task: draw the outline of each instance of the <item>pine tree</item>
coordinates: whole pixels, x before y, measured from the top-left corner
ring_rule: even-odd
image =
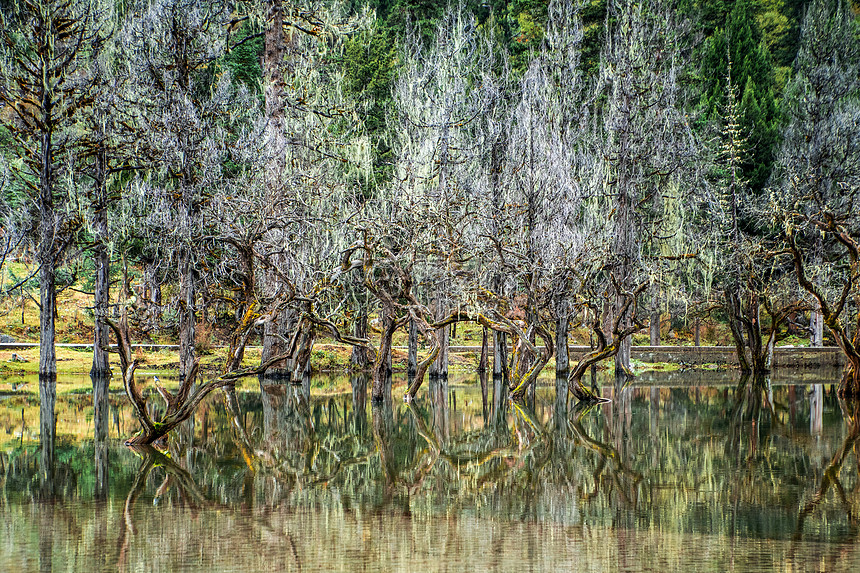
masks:
[[[701,75],[704,85],[701,105],[706,117],[713,121],[717,121],[726,104],[726,73],[728,62],[732,61],[732,72],[736,85],[744,87],[741,100],[742,126],[749,138],[750,159],[744,166],[743,174],[753,191],[760,192],[765,186],[773,164],[773,150],[777,142],[779,115],[775,97],[775,78],[772,60],[757,23],[751,0],[736,0],[724,28],[718,28],[709,40],[703,60]]]

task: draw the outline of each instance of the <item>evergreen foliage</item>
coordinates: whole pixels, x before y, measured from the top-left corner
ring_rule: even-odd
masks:
[[[713,121],[717,121],[726,104],[726,72],[730,61],[735,85],[742,86],[741,101],[741,126],[748,140],[750,154],[743,171],[744,177],[754,191],[760,192],[766,184],[773,164],[773,152],[778,141],[779,115],[775,90],[776,86],[772,59],[756,20],[752,0],[736,0],[723,28],[717,28],[707,43],[703,57],[701,75],[703,81],[701,105],[706,117]]]

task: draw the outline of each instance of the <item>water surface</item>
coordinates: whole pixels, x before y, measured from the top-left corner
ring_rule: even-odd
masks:
[[[485,399],[478,379],[425,384],[415,404],[370,405],[362,378],[353,378],[353,393],[323,396],[298,386],[248,384],[233,394],[214,395],[163,452],[129,449],[121,444],[137,428],[123,395],[111,395],[108,440],[96,442],[90,395],[59,397],[53,448],[41,441],[37,399],[8,392],[0,398],[0,529],[0,571],[559,571],[764,571],[855,570],[859,567],[857,417],[835,398],[831,373],[776,377],[769,382],[743,384],[730,372],[644,375],[626,388],[602,387],[613,402],[585,410],[558,398],[553,380],[544,381],[531,406],[510,405],[490,379]],[[319,379],[311,386],[329,388],[332,381]]]

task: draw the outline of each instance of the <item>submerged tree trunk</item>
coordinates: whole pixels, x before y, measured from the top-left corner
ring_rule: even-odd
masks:
[[[294,335],[297,339],[294,346],[290,350],[294,357],[291,376],[291,380],[295,383],[301,381],[310,376],[311,370],[311,357],[316,335],[316,328],[312,321],[302,320],[299,324]]]
[[[265,324],[263,338],[263,348],[261,358],[261,364],[265,364],[275,358],[286,354],[288,336],[291,328],[293,312],[289,310],[282,310],[273,319]],[[264,374],[265,377],[275,379],[289,379],[293,364],[285,358],[271,363]]]
[[[633,374],[631,363],[632,333],[618,342],[618,351],[614,357],[616,377],[632,378]]]
[[[763,338],[761,326],[761,307],[760,298],[757,293],[751,292],[748,297],[748,301],[746,311],[746,319],[744,323],[746,327],[748,345],[750,350],[751,365],[753,374],[758,375],[764,374],[770,370],[767,358],[767,350]]]
[[[392,340],[396,327],[393,308],[383,303],[381,314],[382,329],[380,343],[372,373],[372,401],[380,402],[390,397],[391,389],[391,360]]]
[[[752,368],[747,357],[746,349],[741,318],[742,314],[741,304],[738,286],[733,286],[724,291],[725,306],[728,316],[730,329],[737,356],[738,362],[742,372],[751,372]]]
[[[357,370],[361,370],[366,368],[370,361],[368,357],[368,353],[366,347],[355,345],[352,349],[350,357],[350,369]],[[365,309],[362,309],[362,312],[356,317],[353,330],[355,338],[363,339],[368,337],[368,317]]]
[[[636,317],[636,309],[638,297],[645,289],[645,283],[640,283],[636,288],[629,292],[622,292],[624,299],[624,304],[615,311],[608,337],[602,324],[602,319],[596,305],[591,304],[590,308],[592,337],[596,339],[596,343],[591,351],[582,356],[570,372],[568,379],[568,389],[578,400],[586,402],[605,401],[583,385],[582,378],[588,369],[603,360],[617,355],[623,347],[624,340],[628,340],[632,333],[640,329],[643,325]],[[616,380],[622,382],[628,378],[627,372],[616,370]],[[630,317],[631,324],[627,323],[626,317]],[[618,363],[616,359],[616,368]]]

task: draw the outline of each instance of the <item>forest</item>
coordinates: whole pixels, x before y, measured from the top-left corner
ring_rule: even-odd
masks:
[[[757,375],[770,371],[774,346],[790,325],[808,331],[812,346],[837,345],[846,359],[839,395],[860,397],[860,4],[846,0],[474,0],[448,4],[426,0],[317,1],[181,0],[0,0],[0,194],[2,265],[25,261],[29,273],[3,288],[2,297],[23,297],[28,284],[39,285],[40,394],[44,402],[55,393],[57,293],[84,279],[92,296],[94,397],[107,392],[110,345],[120,354],[123,384],[143,429],[139,441],[153,443],[190,416],[207,394],[249,374],[296,380],[310,371],[313,343],[324,336],[353,347],[352,365],[370,370],[372,399],[390,398],[392,341],[395,333],[408,332],[410,382],[405,399],[415,398],[425,378],[447,376],[450,328],[467,321],[483,330],[481,365],[505,381],[514,401],[533,392],[538,375],[552,360],[577,400],[600,400],[582,378],[592,364],[613,361],[617,377],[629,377],[632,334],[649,331],[652,346],[660,343],[660,319],[669,312],[716,317],[728,326],[741,370]],[[166,407],[154,418],[134,374],[138,364],[130,342],[153,332],[169,332],[178,343],[179,388],[156,387]],[[228,355],[217,376],[200,375],[196,333],[214,322],[228,332]],[[591,352],[569,361],[568,334],[572,327],[590,332]],[[264,346],[259,365],[243,366],[244,349],[253,342]]]

